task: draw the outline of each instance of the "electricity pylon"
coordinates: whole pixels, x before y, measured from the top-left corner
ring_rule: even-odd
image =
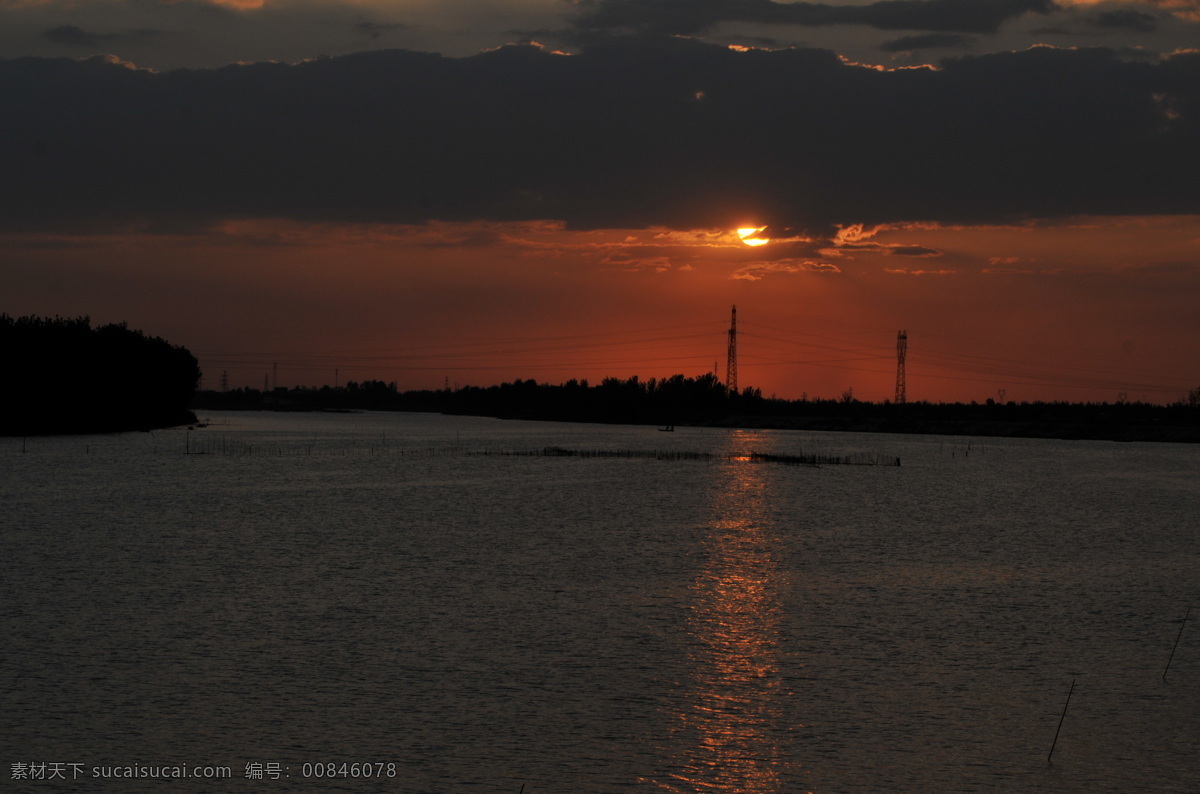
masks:
[[[726,384],[728,393],[733,394],[738,394],[737,375],[737,352],[736,329],[736,305],[732,306],[731,321],[731,325],[728,334],[728,350]]]

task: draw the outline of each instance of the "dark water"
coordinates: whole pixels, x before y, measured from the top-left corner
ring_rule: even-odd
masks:
[[[0,693],[0,779],[5,790],[159,791],[277,790],[443,792],[539,792],[1200,791],[1200,611],[1182,625],[1186,610],[1200,603],[1200,449],[1190,446],[686,429],[676,431],[393,414],[299,415],[211,414],[209,428],[87,438],[0,439]],[[583,449],[851,454],[901,457],[903,466],[787,466],[726,459],[687,461],[468,454],[550,446]],[[228,780],[114,779],[92,775],[182,767],[229,767]],[[37,763],[67,780],[20,780]],[[1073,680],[1074,688],[1050,764],[1047,760]]]

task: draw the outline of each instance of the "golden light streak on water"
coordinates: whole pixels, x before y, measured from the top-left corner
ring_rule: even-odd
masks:
[[[672,781],[656,781],[662,788],[673,791],[708,791],[771,794],[784,791],[785,781],[799,766],[781,741],[800,726],[786,726],[781,700],[790,697],[782,678],[777,639],[782,616],[781,593],[789,581],[780,561],[781,543],[763,514],[770,501],[769,485],[760,466],[728,465],[724,489],[713,499],[714,516],[706,546],[708,561],[691,587],[692,691],[676,718],[679,732],[692,738],[686,754],[679,758]],[[751,433],[736,433],[735,445],[752,444]]]

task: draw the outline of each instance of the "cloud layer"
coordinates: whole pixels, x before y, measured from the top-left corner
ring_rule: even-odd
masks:
[[[726,228],[749,224],[827,232],[833,224],[933,221],[945,223],[992,222],[1086,214],[1200,213],[1200,53],[1185,53],[1153,62],[1126,61],[1110,50],[1033,50],[946,60],[939,69],[883,71],[851,65],[826,50],[739,51],[683,40],[629,39],[586,48],[580,55],[555,55],[534,46],[511,46],[463,59],[393,50],[304,62],[153,74],[106,57],[82,61],[27,59],[0,61],[0,213],[8,225],[61,226],[74,223],[187,225],[234,217],[403,222],[480,219],[558,219],[578,228]]]
[[[237,62],[280,61],[293,63],[324,55],[337,56],[378,48],[404,48],[462,58],[507,43],[536,40],[553,47],[573,48],[626,35],[684,35],[721,45],[824,47],[858,62],[909,65],[923,61],[922,52],[954,53],[1022,50],[1047,40],[1064,47],[1135,47],[1144,54],[1160,54],[1195,45],[1200,38],[1200,2],[1193,0],[836,0],[820,3],[765,0],[479,0],[270,0],[4,0],[0,0],[0,51],[9,57],[84,57],[107,52],[151,69],[214,68]]]
[[[770,0],[586,0],[579,4],[583,10],[573,21],[582,30],[622,30],[661,35],[702,33],[724,22],[744,22],[822,27],[837,25],[859,25],[884,30],[910,30],[983,33],[995,32],[1005,22],[1031,12],[1044,15],[1056,9],[1052,0],[881,0],[863,5],[839,5],[803,2],[774,2]]]

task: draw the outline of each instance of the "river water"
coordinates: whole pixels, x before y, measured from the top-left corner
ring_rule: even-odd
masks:
[[[110,436],[0,439],[0,779],[5,790],[142,791],[661,792],[1199,791],[1200,783],[1200,609],[1200,544],[1200,447],[1182,445],[856,434],[582,425],[409,414],[213,414],[207,427]],[[796,466],[746,460],[749,453],[853,455],[903,464]],[[711,453],[710,459],[507,455],[547,448]],[[227,767],[229,779],[159,779],[177,768]]]

